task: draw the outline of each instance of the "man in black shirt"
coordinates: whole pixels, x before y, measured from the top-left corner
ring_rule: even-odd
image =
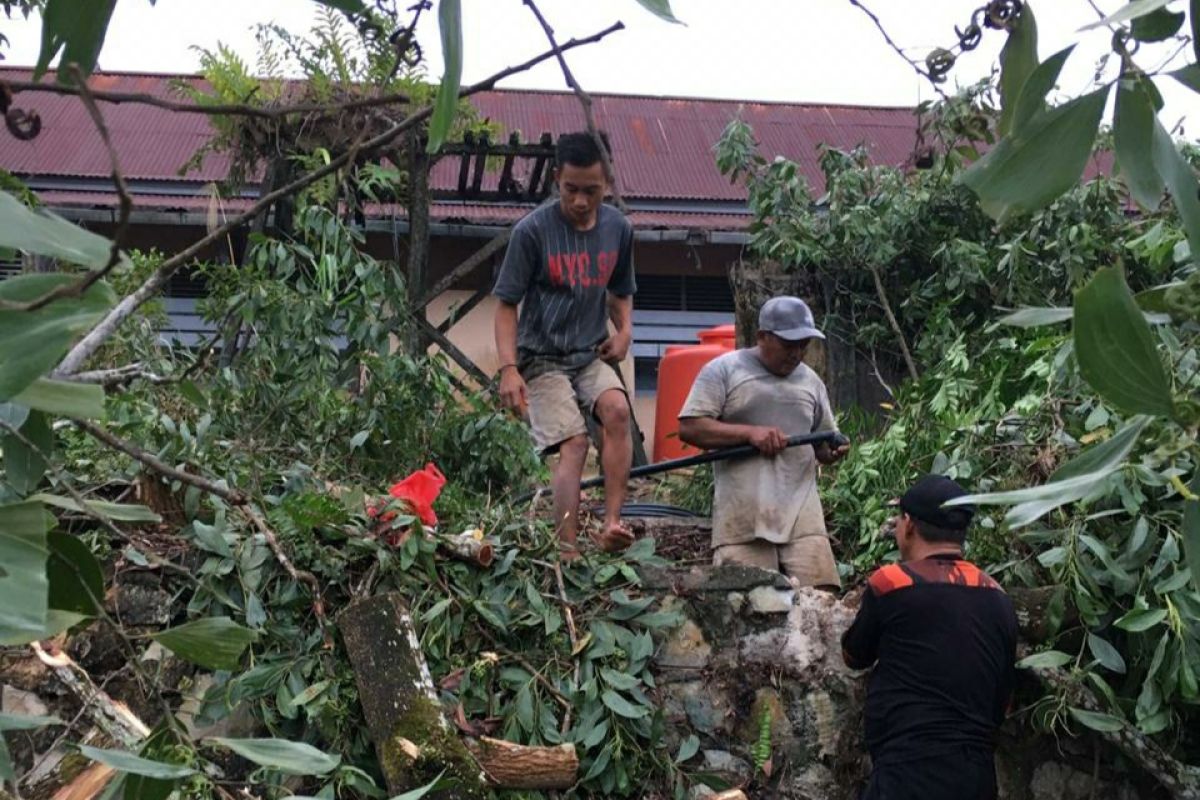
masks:
[[[857,617],[842,639],[843,657],[850,668],[863,669],[875,665],[869,680],[865,713],[867,745],[874,767],[862,800],[990,800],[996,797],[994,765],[994,733],[1004,718],[1013,686],[1017,620],[1010,600],[994,580],[962,557],[962,547],[974,510],[970,505],[943,507],[945,502],[967,494],[961,486],[944,476],[926,475],[902,496],[895,532],[902,562],[885,566],[871,574]]]

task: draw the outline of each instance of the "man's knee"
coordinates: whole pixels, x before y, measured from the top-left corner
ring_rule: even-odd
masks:
[[[629,403],[624,393],[619,390],[610,390],[605,392],[597,399],[594,410],[597,417],[606,429],[623,429],[629,425],[630,417]]]
[[[561,459],[567,459],[581,462],[585,459],[589,445],[588,436],[580,434],[569,438],[561,442],[558,447],[558,452]]]

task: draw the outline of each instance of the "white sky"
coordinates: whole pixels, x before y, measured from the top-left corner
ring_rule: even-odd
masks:
[[[911,105],[934,95],[928,84],[888,47],[870,20],[847,0],[671,0],[676,14],[687,26],[662,22],[631,0],[539,0],[561,41],[595,32],[620,19],[628,26],[599,44],[572,51],[567,57],[577,78],[587,91],[869,105]],[[191,72],[199,66],[191,45],[210,47],[223,40],[253,63],[256,51],[252,28],[255,22],[275,21],[294,31],[306,31],[318,6],[308,0],[158,0],[154,8],[145,0],[122,0],[117,7],[100,60],[101,69],[158,72]],[[545,50],[542,30],[520,0],[463,0],[466,53],[464,82],[474,81]],[[1042,59],[1073,42],[1080,42],[1063,73],[1060,90],[1071,97],[1092,85],[1098,59],[1109,49],[1110,32],[1101,29],[1079,34],[1076,29],[1097,19],[1087,0],[1042,0],[1033,4],[1039,23],[1039,48]],[[914,57],[923,57],[930,47],[948,46],[982,0],[862,0],[879,16],[894,40]],[[7,65],[29,65],[36,60],[41,22],[0,19],[0,31],[12,41],[5,52]],[[985,29],[984,44],[959,60],[947,86],[970,83],[990,72],[1005,34]],[[1166,99],[1162,120],[1170,127],[1186,116],[1200,133],[1200,97],[1166,78],[1158,82]],[[511,88],[564,88],[561,74],[552,62],[500,84]],[[442,73],[435,13],[425,13],[419,31],[433,77]],[[1145,46],[1136,58],[1146,70],[1159,66],[1178,45]],[[1097,0],[1109,12],[1123,5],[1123,0]],[[1189,46],[1174,66],[1195,59]],[[1104,74],[1111,79],[1117,67],[1113,58]]]

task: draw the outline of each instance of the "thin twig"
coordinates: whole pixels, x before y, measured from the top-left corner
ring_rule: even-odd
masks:
[[[614,202],[623,213],[629,211],[620,192],[618,179],[612,164],[611,156],[600,135],[594,117],[592,99],[575,78],[568,65],[556,41],[553,29],[533,0],[523,0],[524,4],[529,7],[543,29],[557,59],[568,87],[572,89],[579,100],[584,112],[587,128],[599,151],[606,174],[611,183]],[[624,27],[619,21],[616,25]]]
[[[560,562],[553,562],[553,569],[560,600],[563,606],[566,621],[570,640],[572,647],[572,657],[575,662],[573,686],[578,687],[581,674],[581,664],[577,630],[569,601],[566,592]],[[560,731],[564,734],[570,729],[572,720],[572,708],[568,707],[564,715]]]
[[[860,9],[865,15],[869,17],[890,47],[922,77],[926,79],[934,89],[944,100],[948,97],[929,72],[922,68],[917,61],[907,56],[904,51],[890,36],[878,16],[858,0],[848,0],[850,4]]]
[[[154,470],[168,477],[201,489],[222,499],[231,504],[240,506],[248,502],[244,494],[238,490],[230,489],[206,478],[183,471],[167,464],[148,451],[117,436],[107,429],[85,420],[71,420],[75,426],[114,449],[124,453]]]
[[[915,383],[919,378],[917,369],[903,333],[889,303],[882,281],[877,268],[871,266],[869,270],[872,276],[877,294],[888,322],[896,336],[910,377]]]
[[[313,610],[322,633],[323,643],[326,653],[331,652],[334,647],[333,635],[328,620],[319,581],[311,572],[297,569],[287,555],[274,532],[260,513],[248,503],[240,506],[240,511],[263,536],[278,562],[293,580],[308,586],[313,598]]]
[[[253,218],[280,198],[291,195],[346,166],[358,151],[347,151],[324,166],[262,197],[247,210],[167,260],[136,290],[121,301],[85,336],[73,347],[54,372],[58,378],[79,371],[83,365],[115,331],[120,324],[162,289],[174,273],[211,244]],[[460,91],[459,96],[466,97],[492,88],[502,79],[527,70],[569,49],[597,42],[624,27],[620,22],[585,39],[569,41],[560,47],[542,54],[518,65],[510,67]],[[432,107],[426,107],[412,114],[386,131],[364,142],[359,150],[369,152],[385,145],[432,115]]]

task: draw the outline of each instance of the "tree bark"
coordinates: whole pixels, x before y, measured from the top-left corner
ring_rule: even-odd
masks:
[[[422,137],[418,135],[418,129],[409,130],[407,138],[409,185],[407,209],[410,226],[407,267],[407,297],[414,298],[423,296],[427,284],[430,238],[430,203],[431,199],[429,183],[430,159],[426,153]],[[410,331],[410,353],[421,353],[426,336],[423,326],[413,326]],[[415,309],[421,319],[425,319],[425,308]]]
[[[915,383],[919,378],[917,369],[903,332],[893,312],[877,268],[871,266],[869,270],[872,276],[877,295],[887,320],[897,338],[897,342],[901,350],[909,376]]]
[[[1098,732],[1097,735],[1111,744],[1163,786],[1175,800],[1200,800],[1200,767],[1183,764],[1172,756],[1156,742],[1129,723],[1125,723],[1119,730]],[[1056,668],[1034,668],[1033,672],[1052,690],[1063,693],[1070,704],[1090,711],[1103,712],[1103,708],[1094,695],[1087,687],[1070,679],[1065,672]]]
[[[534,789],[543,790],[572,788],[576,781],[579,761],[573,744],[563,744],[552,747],[527,746],[482,736],[471,749],[488,779],[495,786],[512,789]]]
[[[487,794],[483,776],[477,763],[444,717],[411,617],[399,593],[390,593],[357,600],[340,613],[337,620],[352,664],[369,733],[375,745],[389,794],[395,795],[427,784],[444,771],[446,777],[456,779],[453,787],[426,795],[433,800],[482,800]]]

